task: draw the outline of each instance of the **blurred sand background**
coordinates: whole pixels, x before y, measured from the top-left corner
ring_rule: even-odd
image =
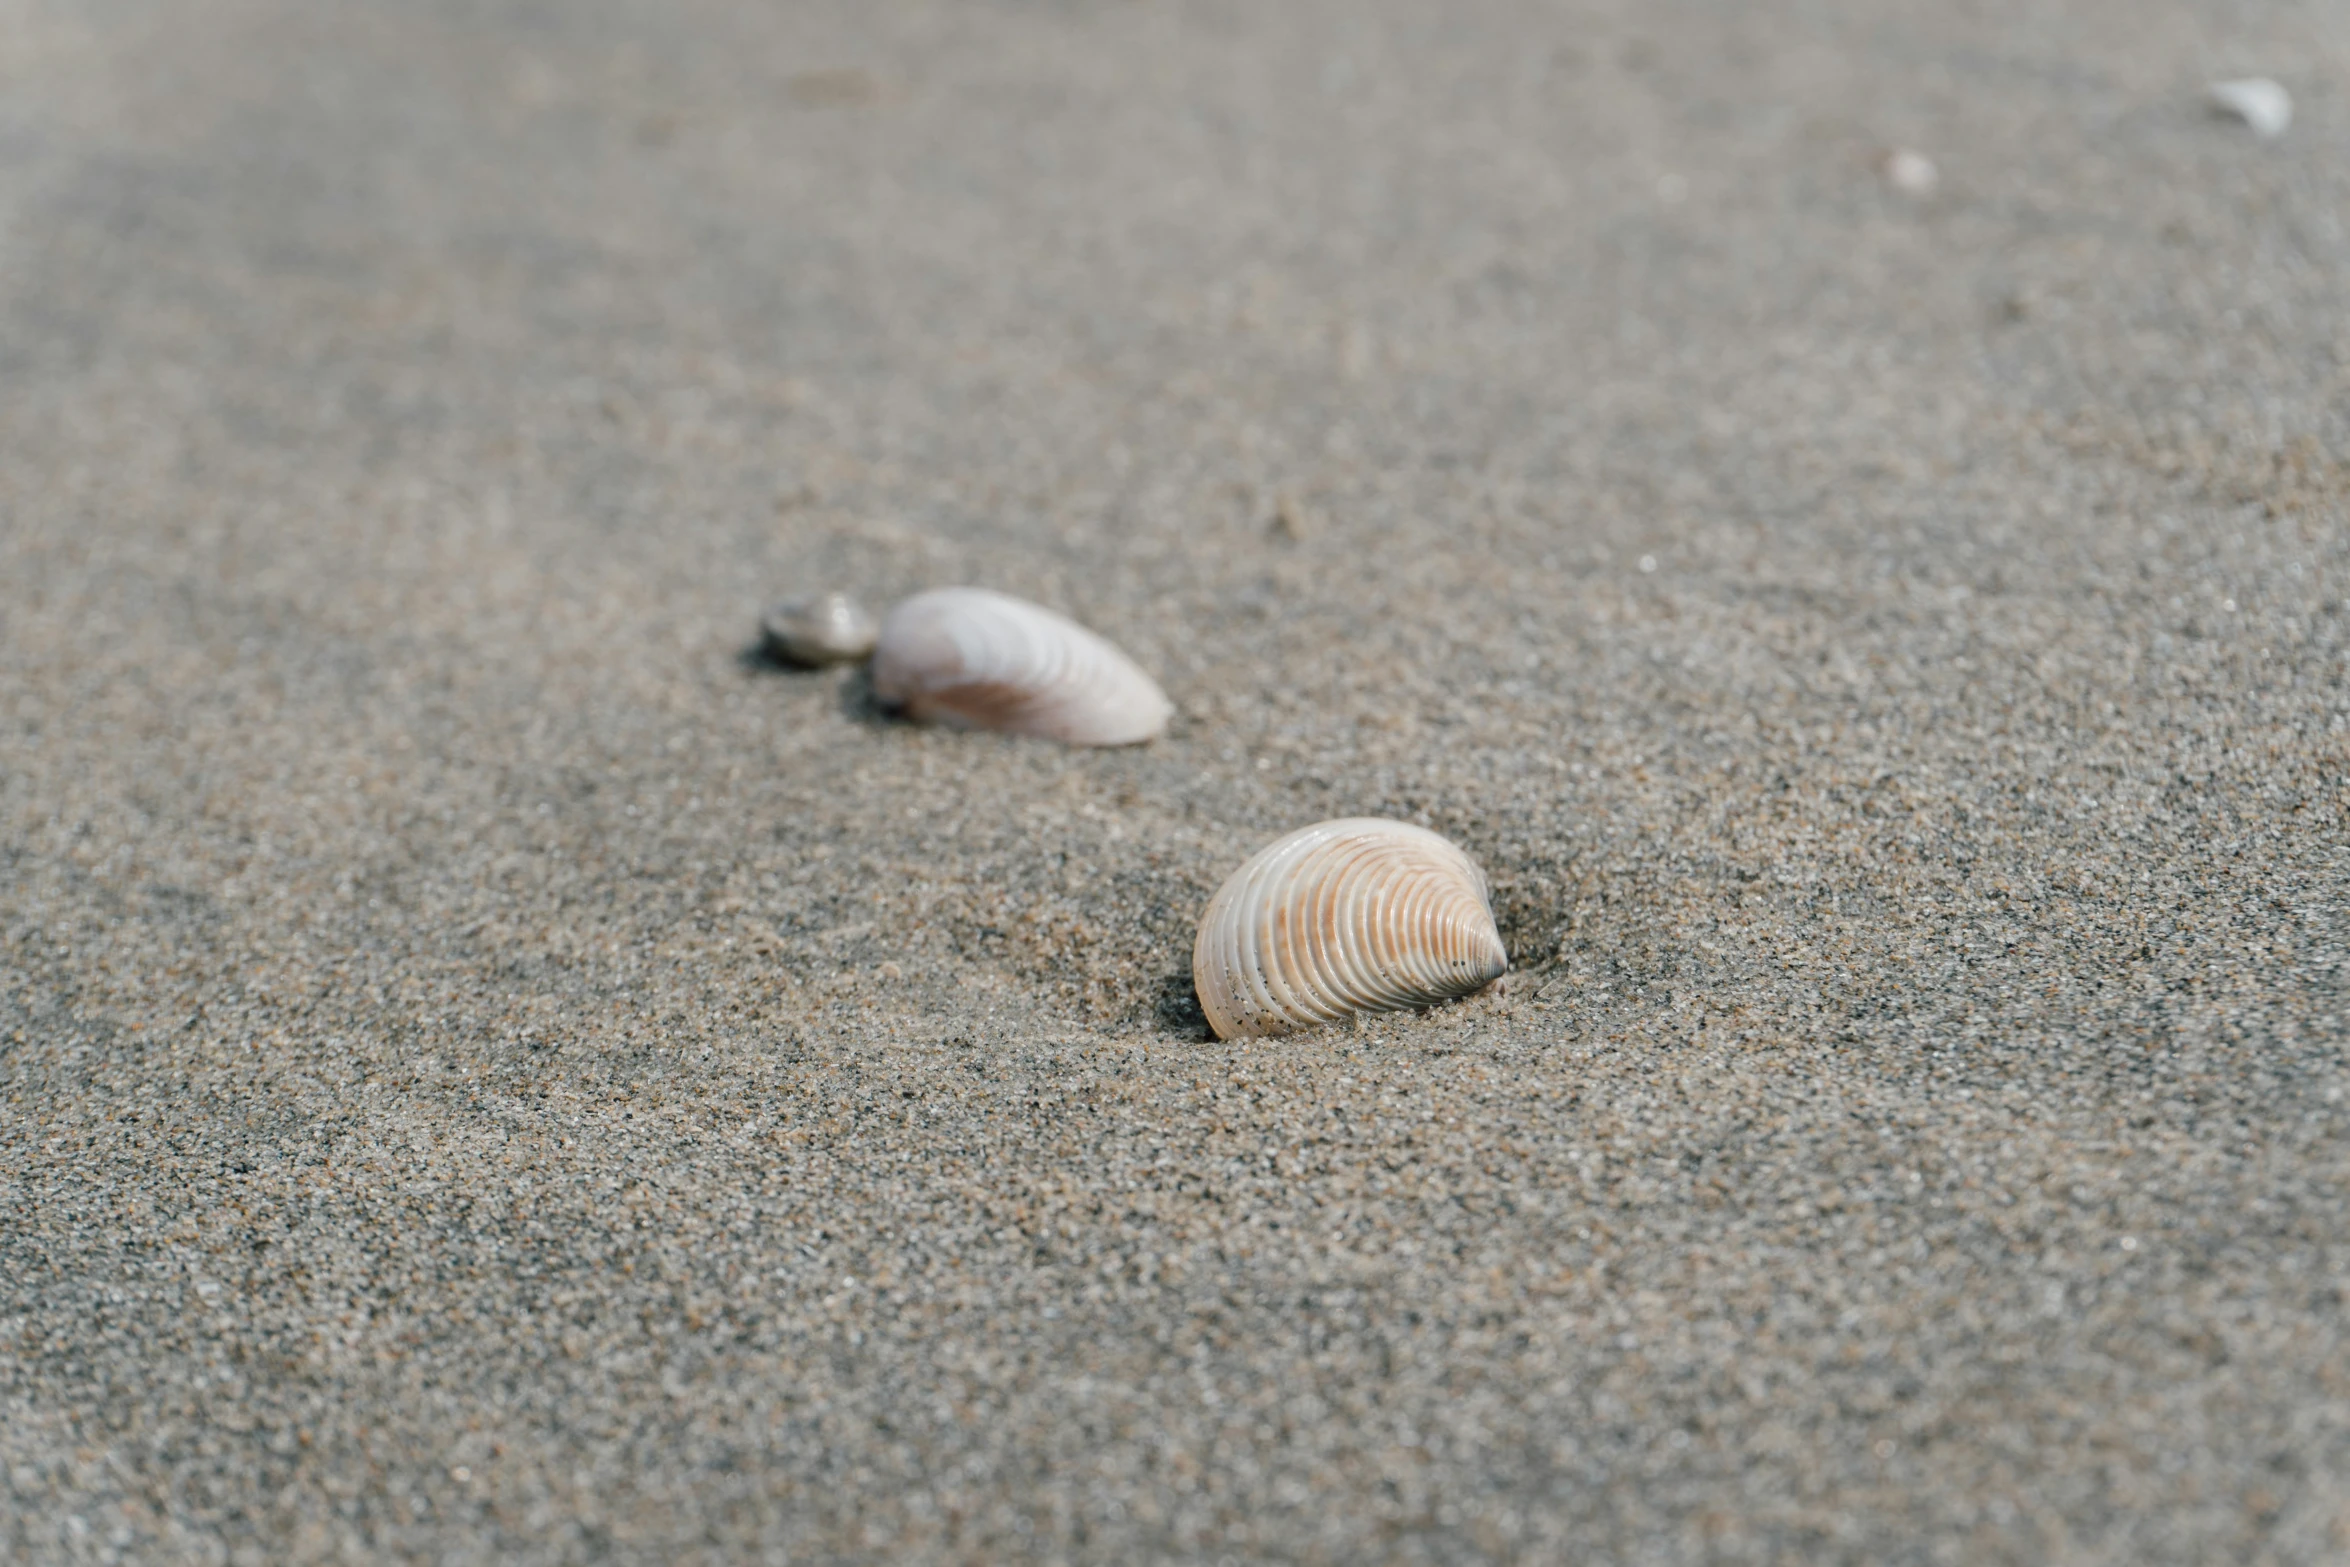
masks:
[[[0,1555],[26,1562],[2339,1562],[2350,1556],[2350,911],[2350,6],[2177,0],[1199,4],[0,0]],[[1267,1044],[1209,1041],[1188,991],[1191,923],[1217,881],[1275,833],[1349,812],[1426,821],[1487,866],[1517,973],[1470,1004]],[[892,596],[958,580],[1024,593],[1108,630],[1161,676],[1182,715],[1150,748],[1097,755],[882,722],[853,675],[789,675],[748,655],[761,601],[802,586]],[[2285,80],[2299,113],[2274,143],[2205,110],[2205,80],[2254,71]],[[1942,171],[1922,198],[1880,173],[1898,146]]]

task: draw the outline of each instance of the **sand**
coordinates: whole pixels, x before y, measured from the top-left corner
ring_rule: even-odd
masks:
[[[0,35],[0,1554],[21,1562],[2338,1562],[2350,1556],[2350,719],[2350,7],[2171,3],[1157,4],[15,2]],[[1265,1043],[1209,1040],[1188,987],[1192,921],[1221,877],[1281,831],[1357,812],[1432,824],[1487,868],[1516,972],[1470,1003]],[[790,674],[754,653],[764,601],[837,586],[872,603],[952,581],[1020,592],[1107,631],[1161,677],[1180,715],[1152,746],[1098,753],[888,722],[855,673]],[[2206,80],[2279,76],[2298,112],[2273,143],[2205,107]],[[1903,147],[1939,170],[1923,195],[1884,176]]]

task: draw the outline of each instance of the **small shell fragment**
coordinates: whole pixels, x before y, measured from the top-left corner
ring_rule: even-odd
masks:
[[[2236,117],[2263,139],[2277,138],[2289,127],[2292,115],[2292,99],[2286,88],[2271,78],[2257,77],[2213,82],[2207,89],[2207,96],[2214,109]]]
[[[1293,492],[1285,490],[1277,493],[1271,530],[1275,535],[1294,543],[1308,540],[1318,531],[1314,519],[1303,504]]]
[[[779,659],[810,668],[862,659],[874,650],[878,633],[872,615],[841,592],[829,592],[777,602],[763,613],[760,625],[766,650]]]
[[[1881,165],[1886,182],[1903,195],[1921,198],[1931,195],[1939,183],[1939,170],[1933,161],[1924,154],[1913,149],[1897,148],[1886,154]]]
[[[1229,877],[1207,905],[1194,942],[1194,983],[1203,1011],[1219,1038],[1278,1035],[1364,1013],[1422,1006],[1476,992],[1505,972],[1508,958],[1494,919],[1486,877],[1465,852],[1433,831],[1383,818],[1350,818],[1323,822],[1291,833],[1262,850]]]
[[[1055,739],[1071,745],[1114,746],[1144,742],[1163,732],[1173,708],[1155,681],[1118,648],[1091,631],[1039,605],[988,590],[959,586],[920,593],[892,608],[882,625],[871,674],[875,696],[911,718]]]

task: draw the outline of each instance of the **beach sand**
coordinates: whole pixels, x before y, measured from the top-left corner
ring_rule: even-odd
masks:
[[[2338,1562],[2350,1557],[2350,673],[2350,7],[2172,3],[991,4],[14,2],[0,27],[0,1555],[25,1562]],[[1210,1040],[1189,989],[1192,925],[1219,880],[1278,833],[1349,813],[1431,824],[1486,867],[1515,972],[1470,1002],[1272,1041]],[[1161,678],[1180,714],[1155,744],[1111,753],[891,723],[854,672],[787,673],[752,651],[764,601],[837,586],[872,604],[955,581],[1022,593],[1109,633]],[[2210,76],[2277,75],[2299,111],[2273,142],[2203,106]],[[1922,195],[1883,173],[1905,147],[1940,172]]]

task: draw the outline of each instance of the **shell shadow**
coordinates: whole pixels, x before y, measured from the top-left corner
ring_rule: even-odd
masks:
[[[874,727],[894,727],[902,721],[897,711],[883,703],[875,694],[868,664],[861,663],[848,670],[838,686],[838,708],[842,715],[854,722]]]
[[[1160,1025],[1170,1032],[1204,1040],[1213,1037],[1196,992],[1192,973],[1187,969],[1162,977],[1157,985],[1152,1012]]]
[[[805,679],[838,675],[837,696],[839,712],[853,721],[877,727],[894,725],[900,721],[897,712],[880,701],[874,693],[867,663],[859,663],[843,671],[838,665],[808,665],[783,657],[763,638],[741,648],[736,656],[737,667],[750,676],[782,675]]]
[[[824,673],[822,668],[799,663],[783,657],[763,637],[753,641],[741,649],[736,656],[736,666],[747,674],[809,676]]]

